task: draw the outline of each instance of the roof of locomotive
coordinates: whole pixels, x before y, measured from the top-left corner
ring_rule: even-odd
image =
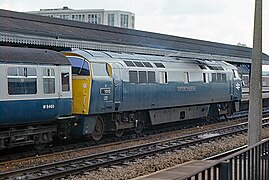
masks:
[[[60,53],[51,50],[41,49],[30,48],[14,47],[0,46],[0,62],[9,63],[18,63],[37,64],[44,64],[63,65],[70,65],[70,63],[68,59]]]
[[[70,53],[73,53],[83,57],[93,62],[97,61],[100,62],[109,62],[107,63],[115,62],[119,62],[123,63],[124,66],[128,66],[123,62],[130,61],[134,62],[137,61],[146,61],[154,63],[156,62],[160,62],[164,64],[166,69],[167,68],[185,68],[190,67],[187,65],[193,64],[197,65],[197,68],[199,68],[199,65],[214,66],[219,66],[224,67],[230,69],[235,69],[236,67],[226,62],[196,59],[171,57],[159,56],[148,55],[136,54],[125,53],[111,52],[98,51],[88,50],[75,49]],[[134,68],[136,67],[131,67]]]

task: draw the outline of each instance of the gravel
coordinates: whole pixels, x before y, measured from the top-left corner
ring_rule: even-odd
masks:
[[[89,172],[83,175],[73,176],[69,178],[74,180],[93,179],[101,179],[105,180],[120,179],[129,179],[145,175],[151,173],[183,163],[192,160],[197,160],[214,155],[216,151],[217,152],[224,152],[231,149],[235,148],[246,143],[246,138],[242,135],[233,139],[233,143],[230,143],[232,139],[223,139],[212,143],[200,144],[194,147],[188,148],[154,156],[155,157],[150,157],[146,159],[141,159],[135,162],[129,162],[128,165],[123,166],[119,166],[118,168],[113,167],[105,168],[101,168],[98,170]]]
[[[162,154],[147,158],[139,160],[135,162],[130,162],[126,165],[120,166],[114,167],[116,166],[105,168],[101,168],[95,171],[88,172],[82,175],[74,176],[69,177],[68,179],[77,180],[84,180],[89,179],[100,180],[100,179],[104,180],[108,180],[117,179],[122,180],[134,178],[145,175],[164,169],[189,161],[194,160],[200,160],[217,154],[223,152],[245,145],[247,142],[247,134],[243,134],[230,138],[226,138],[210,143],[199,144],[196,146]],[[263,131],[263,137],[269,137],[269,130]]]
[[[63,160],[70,159],[87,155],[92,154],[104,152],[122,148],[155,141],[165,139],[177,137],[195,132],[204,131],[215,128],[225,126],[242,122],[242,120],[237,120],[235,121],[229,121],[216,124],[198,127],[190,129],[183,130],[172,132],[164,133],[156,135],[146,137],[142,139],[129,141],[127,142],[123,142],[113,145],[103,145],[99,147],[82,149],[83,150],[68,151],[60,153],[52,154],[41,156],[37,156],[33,158],[30,158],[13,161],[8,162],[4,163],[0,163],[0,172],[10,171],[23,168],[41,165],[43,164],[50,163]],[[190,159],[188,158],[180,158],[179,162],[172,163],[172,160],[170,164],[175,164],[184,162]],[[157,167],[159,170],[162,166],[166,167],[168,165],[162,165],[158,166],[154,165],[153,167]],[[192,156],[191,154],[195,154],[194,152],[190,151],[191,153],[187,156]],[[194,160],[197,157],[193,155]],[[98,173],[102,172],[103,170],[98,171]],[[130,167],[129,163],[126,167]],[[117,168],[113,167],[112,170]],[[195,148],[197,152],[198,148]],[[215,149],[214,152],[218,152]],[[153,172],[150,169],[149,172]],[[140,171],[137,171],[139,175]],[[137,174],[135,173],[129,173],[132,174]],[[183,157],[188,157],[184,155]],[[124,168],[120,168],[121,170]],[[153,157],[149,158],[152,159]],[[109,168],[111,172],[111,169]],[[144,168],[147,169],[149,168]],[[143,174],[145,173],[140,173]]]

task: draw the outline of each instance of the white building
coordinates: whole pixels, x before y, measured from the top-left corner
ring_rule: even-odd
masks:
[[[78,10],[70,9],[67,7],[62,7],[64,8],[54,9],[40,9],[40,11],[34,11],[28,12],[28,13],[46,16],[59,18],[72,20],[86,22],[97,24],[101,24],[106,25],[119,27],[128,28],[134,29],[135,23],[135,14],[130,12],[124,11],[113,10],[109,11],[102,9],[90,9]]]

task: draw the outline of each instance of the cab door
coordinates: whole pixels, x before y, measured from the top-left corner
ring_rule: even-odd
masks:
[[[90,63],[86,60],[81,57],[68,57],[72,65],[72,84],[73,96],[72,113],[75,114],[87,114],[89,113],[91,85],[92,78],[90,70]]]
[[[114,103],[121,103],[123,100],[123,90],[122,73],[122,66],[123,68],[122,64],[118,63],[113,63],[113,85],[114,99],[113,97]]]
[[[233,78],[231,84],[231,92],[232,100],[240,100],[242,97],[242,80],[241,80],[239,75],[237,71],[238,70],[233,70]]]

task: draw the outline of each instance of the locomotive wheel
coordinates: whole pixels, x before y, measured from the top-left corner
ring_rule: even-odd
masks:
[[[96,120],[96,123],[92,133],[92,138],[96,141],[98,141],[102,138],[104,130],[104,122],[103,120],[99,115]]]
[[[144,128],[144,120],[143,122],[139,121],[138,120],[138,125],[137,126],[134,130],[135,133],[137,134],[141,134]]]
[[[48,144],[44,143],[40,143],[42,144],[35,144],[34,143],[33,148],[38,151],[42,151],[46,146]]]
[[[117,130],[119,131],[114,132],[114,135],[117,137],[121,137],[124,133],[125,132],[121,130]]]
[[[134,132],[137,134],[141,134],[145,126],[145,122],[144,117],[142,113],[137,113],[137,118],[138,122],[137,123],[137,127],[134,128]]]
[[[215,122],[219,122],[220,117],[218,108],[216,104],[214,104],[210,106],[208,117],[206,118],[206,122],[208,123]]]

